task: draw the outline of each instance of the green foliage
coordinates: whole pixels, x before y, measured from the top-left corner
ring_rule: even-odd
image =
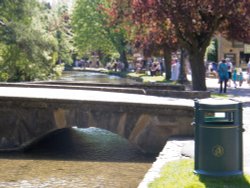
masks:
[[[101,51],[103,54],[111,55],[118,52],[123,62],[126,63],[126,55],[124,54],[126,50],[126,33],[124,29],[118,25],[113,25],[109,23],[108,15],[105,11],[105,7],[109,5],[106,0],[77,0],[75,8],[73,14],[73,18],[72,23],[73,21],[74,37],[74,42],[77,47],[80,54],[90,54],[93,52]]]
[[[14,29],[13,28],[17,23],[27,25],[29,25],[31,21],[30,14],[31,16],[31,11],[32,9],[28,7],[34,5],[34,1],[32,0],[28,0],[26,1],[22,0],[18,1],[12,0],[1,0],[0,3],[0,41],[8,44],[13,43],[14,43],[16,38]]]
[[[219,188],[223,187],[230,188],[246,188],[250,187],[250,176],[248,175],[243,176],[221,177],[215,177],[201,176],[194,174],[193,170],[194,164],[193,160],[179,160],[181,161],[176,161],[168,163],[164,166],[161,172],[161,176],[151,183],[150,182],[149,188]]]
[[[105,15],[100,11],[98,11],[98,8],[99,4],[103,2],[103,0],[78,0],[77,2],[76,0],[76,5],[73,14],[73,18],[72,23],[73,21],[74,37],[74,41],[79,50],[80,53],[85,54],[95,51],[100,50],[106,53],[111,53],[115,51],[115,48],[112,43],[108,37],[109,33],[108,32],[105,28],[106,23],[105,19]]]
[[[4,0],[0,2],[1,6],[0,7],[1,12],[0,15],[0,81],[25,81],[46,79],[50,79],[60,75],[63,69],[63,65],[56,65],[59,56],[64,61],[70,62],[71,54],[66,52],[68,46],[64,31],[60,37],[60,42],[54,33],[48,30],[52,21],[52,12],[48,6],[41,6],[34,0],[22,0],[18,1],[12,0]]]
[[[71,65],[73,61],[72,60],[72,56],[73,48],[72,39],[73,35],[72,33],[70,13],[67,7],[63,5],[59,5],[51,9],[52,8],[47,8],[47,6],[45,3],[44,8],[44,14],[42,15],[43,23],[45,23],[45,31],[48,35],[52,36],[55,40],[57,56],[57,63],[63,63]]]
[[[217,62],[218,62],[218,53],[217,55],[218,47],[218,43],[217,39],[213,39],[210,43],[210,45],[208,46],[206,54],[207,58],[208,61]]]

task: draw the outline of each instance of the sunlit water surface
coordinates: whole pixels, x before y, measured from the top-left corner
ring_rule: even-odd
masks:
[[[58,80],[61,81],[80,81],[88,83],[101,83],[120,84],[124,84],[139,83],[131,79],[123,78],[120,77],[115,75],[109,75],[104,73],[94,72],[75,71],[66,71],[62,74],[64,75]]]
[[[0,187],[7,188],[17,187],[24,188],[38,188],[42,187],[57,188],[69,188],[73,187],[82,188],[136,188],[155,159],[156,155],[147,155],[143,153],[123,138],[117,135],[101,129],[92,128],[86,129],[64,129],[52,134],[35,145],[23,152],[0,153]],[[65,72],[60,81],[81,81],[93,83],[112,83],[116,84],[123,83],[134,83],[134,81],[104,74],[97,73],[83,72]]]
[[[137,187],[154,160],[155,156],[143,154],[134,146],[124,139],[117,135],[101,129],[92,128],[86,129],[67,129],[61,130],[49,136],[42,141],[24,152],[4,153],[0,153],[0,187],[21,187],[25,188],[34,187],[78,187],[95,188],[99,187],[116,188],[132,188]]]

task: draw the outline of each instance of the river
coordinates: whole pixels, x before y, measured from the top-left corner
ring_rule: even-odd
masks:
[[[147,155],[141,152],[134,146],[125,139],[108,131],[91,127],[87,129],[79,129],[75,128],[69,129],[65,129],[55,132],[36,144],[22,152],[18,152],[0,153],[0,188],[7,188],[18,187],[23,188],[38,188],[42,187],[57,188],[86,188],[136,188],[152,164],[157,155]]]
[[[123,84],[127,83],[131,84],[132,83],[137,83],[134,80],[126,78],[122,78],[118,76],[114,75],[109,75],[104,73],[94,72],[75,71],[66,71],[62,74],[64,75],[58,80],[61,81],[70,81],[77,82],[79,81],[87,83],[104,83],[119,84]]]

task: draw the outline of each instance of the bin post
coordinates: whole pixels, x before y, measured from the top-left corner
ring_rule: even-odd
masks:
[[[195,107],[194,105],[195,115],[194,117],[195,121],[194,123],[195,127],[195,161],[194,172],[198,174],[212,176],[226,176],[239,175],[243,174],[243,163],[242,134],[243,130],[242,125],[242,103],[230,100],[208,99],[202,99],[200,100],[195,100]]]

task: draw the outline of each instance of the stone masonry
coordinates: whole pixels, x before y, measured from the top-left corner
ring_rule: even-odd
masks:
[[[190,124],[193,119],[193,109],[191,100],[186,100],[162,97],[157,97],[134,94],[127,94],[93,91],[56,89],[0,87],[0,150],[12,150],[21,149],[42,138],[46,135],[56,130],[65,128],[76,127],[82,128],[95,127],[105,129],[120,135],[136,145],[144,152],[154,153],[161,151],[169,136],[189,136],[193,135],[193,130]]]

